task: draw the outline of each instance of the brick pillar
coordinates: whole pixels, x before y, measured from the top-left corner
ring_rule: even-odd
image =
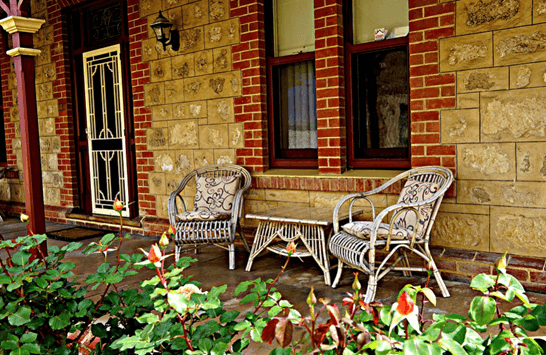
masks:
[[[266,58],[266,48],[264,26],[264,0],[232,0],[230,4],[231,10],[231,18],[239,17],[240,25],[240,43],[232,46],[232,70],[241,70],[242,84],[242,96],[234,98],[234,106],[235,122],[243,122],[244,132],[244,148],[236,149],[237,163],[254,172],[264,172],[269,166],[267,103]]]
[[[410,38],[410,84],[411,116],[411,143],[412,167],[435,164],[455,169],[455,145],[440,145],[440,110],[445,109],[456,108],[455,89],[455,74],[439,74],[439,39],[455,35],[455,2],[437,4],[439,0],[409,0]]]
[[[342,0],[314,0],[315,32],[316,93],[317,97],[316,107],[317,111],[318,157],[319,169],[320,174],[340,174],[345,170],[346,162],[345,98],[344,47]]]

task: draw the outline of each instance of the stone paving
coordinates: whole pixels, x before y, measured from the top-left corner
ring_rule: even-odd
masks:
[[[259,277],[263,279],[276,278],[284,262],[285,258],[269,253],[264,253],[256,258],[251,272],[244,271],[249,254],[241,247],[236,249],[236,270],[228,270],[228,251],[214,247],[205,247],[199,254],[189,253],[185,254],[198,260],[185,270],[187,275],[193,275],[193,279],[202,283],[202,289],[207,290],[214,286],[220,286],[224,284],[228,286],[223,299],[226,309],[244,312],[253,309],[248,305],[241,304],[240,299],[233,296],[236,286],[242,281],[255,279]],[[350,270],[344,270],[343,276],[338,287],[334,289],[324,284],[324,278],[321,270],[311,258],[301,259],[293,258],[279,280],[276,286],[286,299],[290,302],[304,315],[308,315],[308,308],[305,301],[312,285],[318,298],[327,298],[340,305],[343,297],[350,291],[354,275]],[[448,298],[438,297],[436,307],[428,307],[425,312],[425,317],[431,317],[431,313],[457,313],[466,315],[473,297],[479,294],[471,289],[468,284],[445,280],[452,297]],[[393,304],[400,289],[407,283],[423,285],[426,279],[425,274],[415,274],[411,277],[406,277],[396,273],[391,273],[379,282],[376,300],[386,304]],[[78,250],[67,255],[66,261],[76,262],[77,266],[74,272],[82,280],[104,260],[103,254],[84,255]],[[123,242],[121,253],[139,253],[138,248],[148,249],[158,239],[145,236],[135,235]],[[16,219],[9,219],[0,225],[0,232],[5,239],[26,234],[26,227]],[[140,281],[155,275],[155,270],[143,269],[139,274],[127,279],[119,286],[123,288],[136,287]],[[257,344],[248,349],[246,354],[268,354],[270,350],[268,346]],[[546,294],[527,292],[531,302],[545,304]],[[47,232],[71,227],[63,224],[47,223]],[[49,239],[47,244],[62,246],[65,242]],[[97,237],[81,241],[84,245],[101,239]],[[115,262],[115,253],[110,253],[107,260]],[[535,335],[546,336],[546,329],[538,331]],[[361,277],[361,282],[365,287],[365,279]],[[92,297],[98,297],[100,289]],[[331,270],[334,277],[335,270]],[[433,289],[436,282],[432,282]],[[439,295],[439,290],[434,291]]]

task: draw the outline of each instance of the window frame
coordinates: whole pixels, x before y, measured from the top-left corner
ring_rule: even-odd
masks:
[[[348,156],[347,159],[348,168],[353,168],[400,169],[411,168],[411,103],[409,89],[410,72],[409,63],[409,36],[357,44],[353,44],[353,21],[352,0],[345,0],[343,4],[344,9],[345,45],[344,55],[345,59],[346,106],[347,151]],[[398,47],[402,47],[405,46],[407,55],[408,119],[408,139],[407,156],[404,158],[355,158],[354,132],[353,91],[353,55],[356,54]]]
[[[267,95],[268,93],[267,103],[269,151],[269,158],[270,167],[275,168],[314,169],[318,169],[318,149],[297,149],[280,151],[278,127],[278,113],[275,107],[276,95],[280,94],[276,88],[276,83],[274,75],[275,67],[306,61],[315,60],[315,51],[312,51],[296,54],[278,57],[274,57],[275,47],[274,35],[275,31],[273,16],[273,0],[266,1],[265,21],[266,43],[266,59]],[[315,69],[315,78],[316,76],[316,67]]]

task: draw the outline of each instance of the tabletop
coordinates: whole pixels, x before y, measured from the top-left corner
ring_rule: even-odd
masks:
[[[328,226],[333,223],[333,207],[315,207],[293,206],[282,206],[264,211],[246,214],[245,218],[278,222],[303,224]],[[349,218],[349,209],[340,211],[339,215],[339,219],[342,220]],[[354,210],[352,214],[354,216],[362,213],[362,210]]]

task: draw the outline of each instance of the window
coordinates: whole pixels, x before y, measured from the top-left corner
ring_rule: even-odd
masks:
[[[408,21],[408,1],[392,0],[378,2],[371,0],[358,0],[346,7],[351,16],[346,16],[351,23],[347,23],[346,65],[348,117],[347,121],[349,166],[355,168],[406,168],[411,166],[409,144],[409,96],[408,73],[408,44],[406,28]],[[374,30],[378,28],[385,28],[387,32],[387,39],[375,41]],[[395,27],[397,36],[401,35],[404,37],[392,38]]]
[[[315,81],[314,46],[315,42],[314,33],[314,10],[312,1],[304,0],[274,0],[270,2],[270,10],[265,12],[271,16],[267,19],[268,25],[268,51],[267,56],[269,89],[269,135],[272,167],[313,168],[318,167],[317,152],[317,131]]]

